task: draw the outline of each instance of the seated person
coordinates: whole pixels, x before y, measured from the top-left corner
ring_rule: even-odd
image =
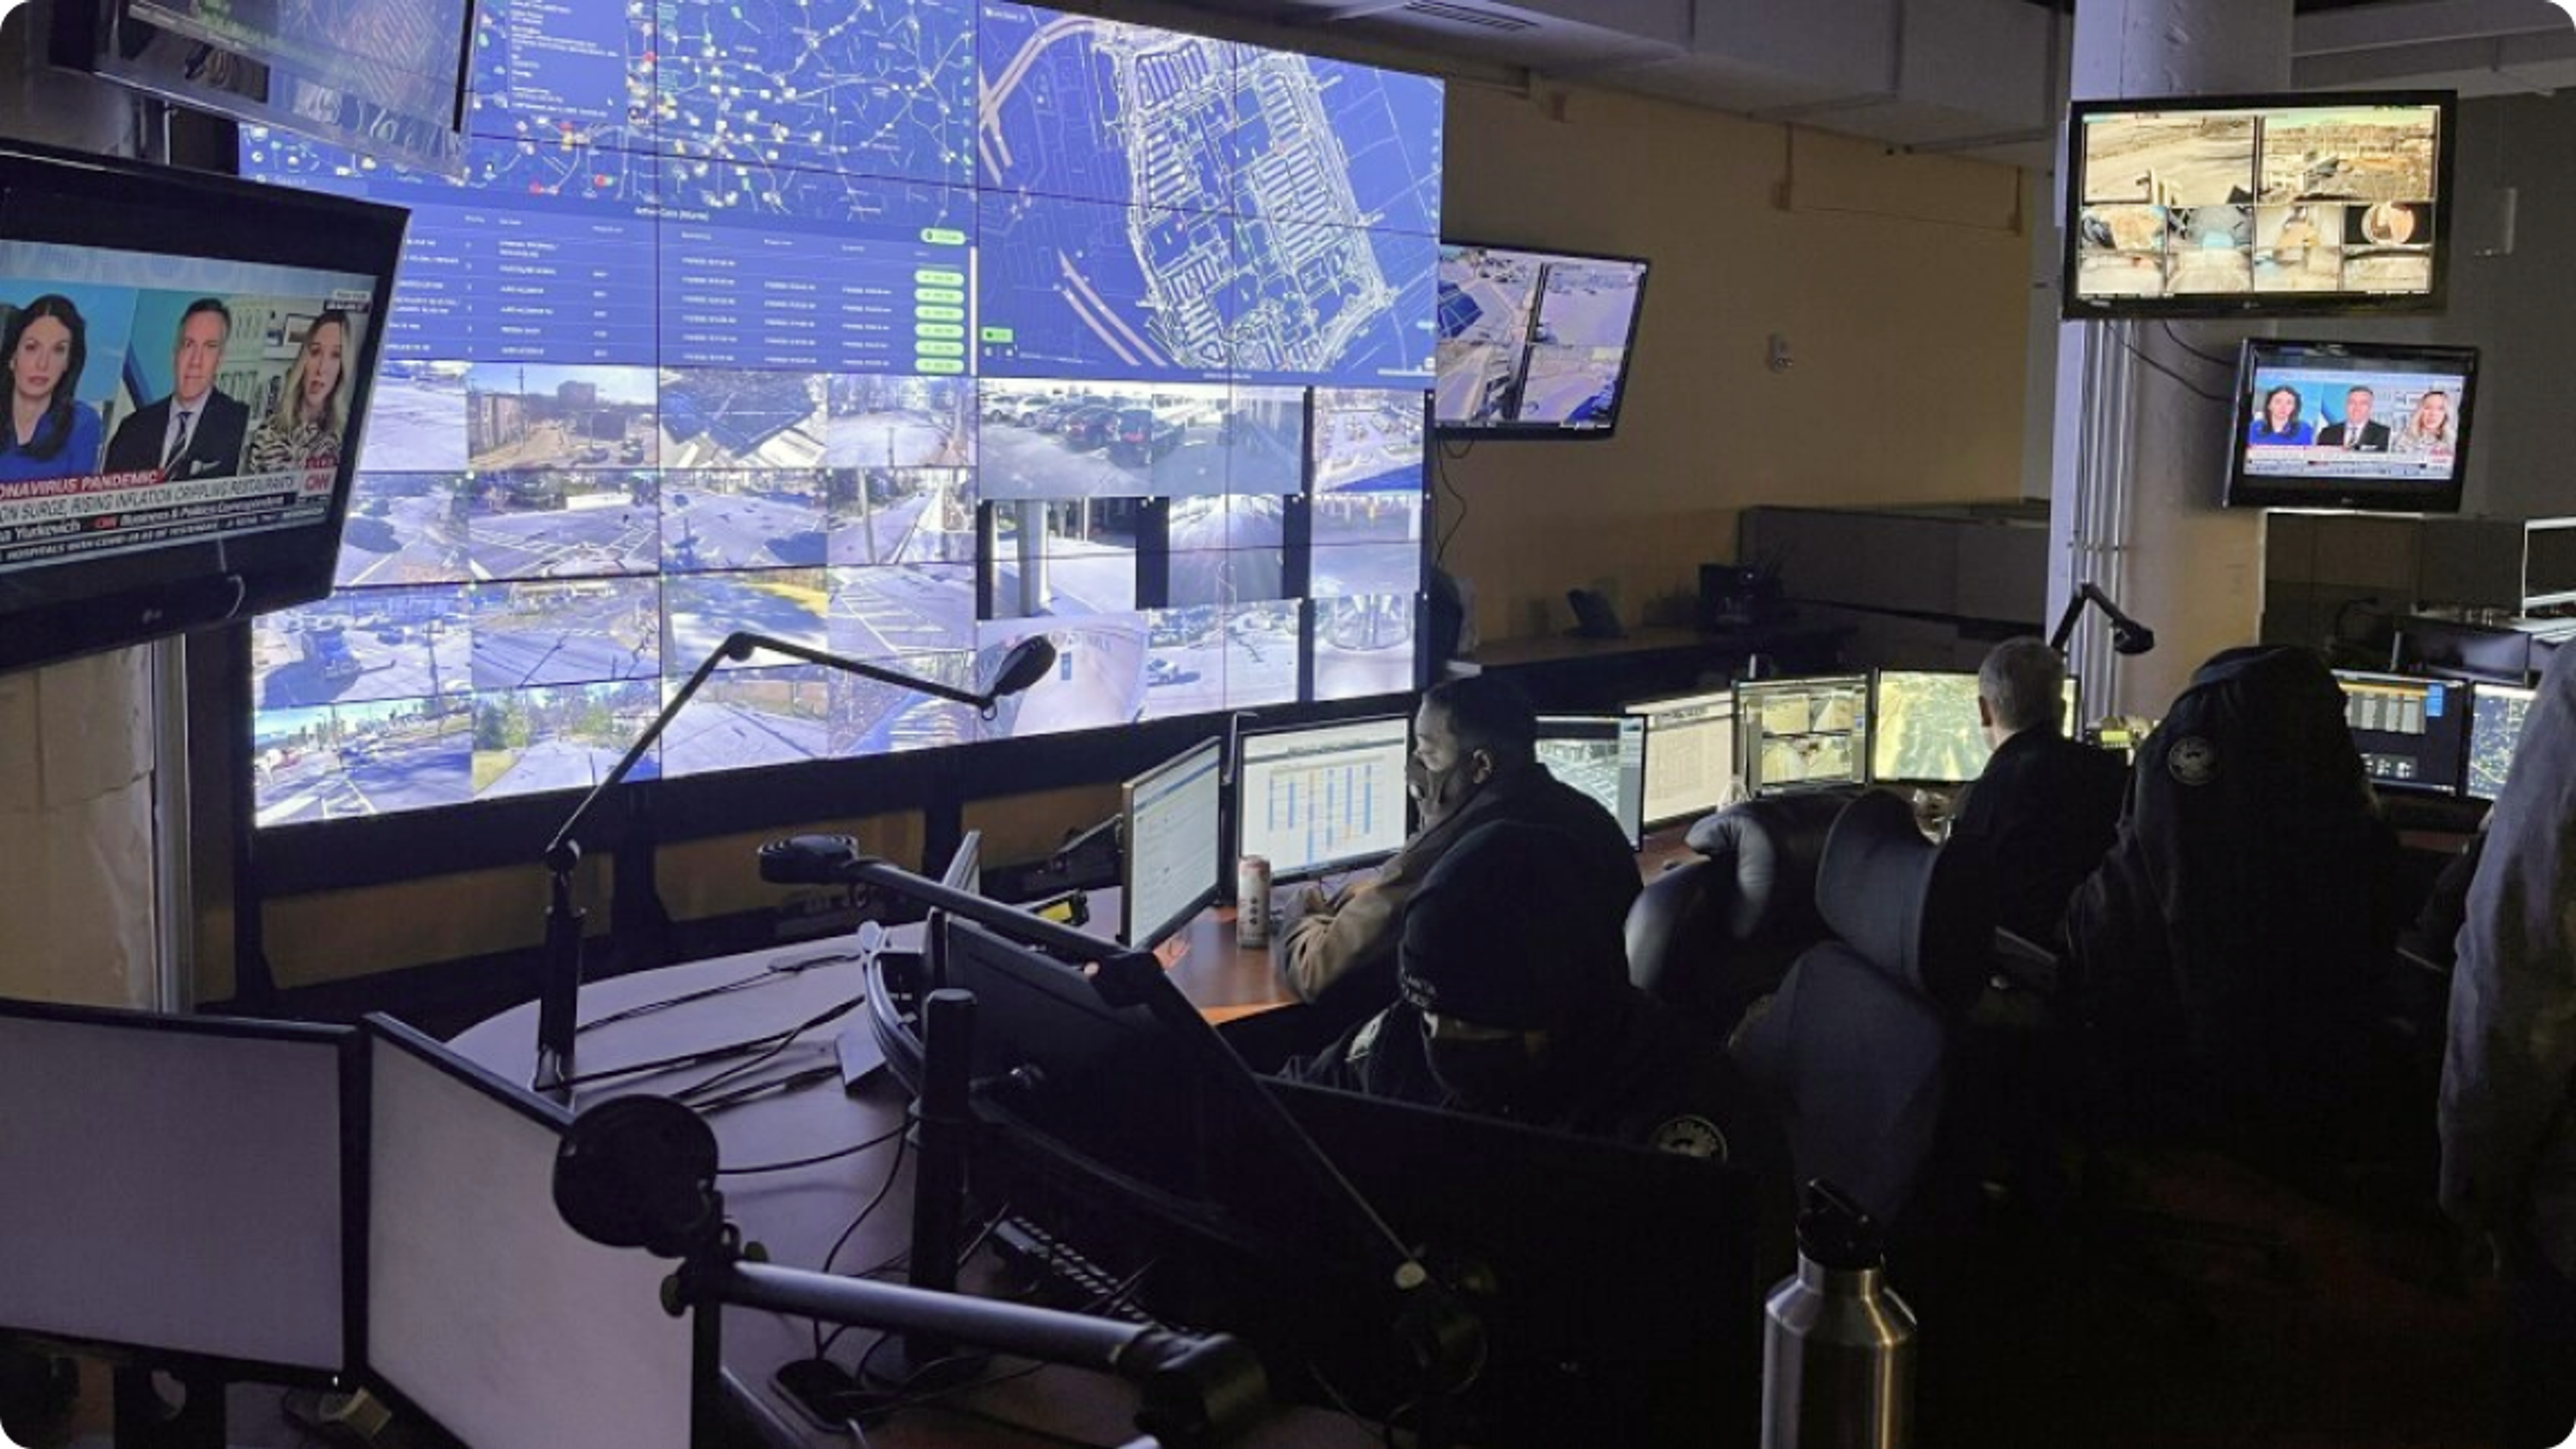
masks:
[[[1447,850],[1481,824],[1505,820],[1553,828],[1564,834],[1566,854],[1556,863],[1560,875],[1590,870],[1606,878],[1623,914],[1642,888],[1634,855],[1620,826],[1596,801],[1558,781],[1535,759],[1536,715],[1520,689],[1494,674],[1448,680],[1426,693],[1416,716],[1414,753],[1407,767],[1407,790],[1421,810],[1422,827],[1375,877],[1355,880],[1330,897],[1311,885],[1288,902],[1275,949],[1286,987],[1302,1002],[1317,1003],[1329,990],[1349,1021],[1393,999],[1395,960],[1408,901]]]
[[[1967,789],[1953,816],[1951,838],[1979,842],[1992,862],[1997,889],[1997,924],[2043,947],[2055,950],[2069,900],[2112,847],[2127,786],[2127,767],[2117,755],[2066,738],[2061,732],[2064,667],[2058,654],[2037,638],[2007,639],[1989,652],[1978,673],[1979,713],[1993,752],[1979,779]]]
[[[2337,1151],[2322,1129],[2349,1127],[2337,1110],[2354,1102],[2401,916],[2396,837],[2381,818],[2346,723],[2343,693],[2317,654],[2290,647],[2250,647],[2224,651],[2202,666],[2138,755],[2130,797],[2113,848],[2069,904],[2066,927],[2074,1004],[2091,1030],[2086,1065],[2138,1129],[2262,1136],[2312,1153]]]
[[[1558,831],[1520,822],[1481,824],[1447,852],[1414,894],[1403,920],[1399,1000],[1353,1028],[1317,1056],[1292,1063],[1284,1075],[1310,1084],[1521,1122],[1532,1126],[1720,1159],[1772,1161],[1773,1131],[1720,1048],[1628,984],[1622,931],[1628,900],[1597,872],[1566,869],[1581,848]]]

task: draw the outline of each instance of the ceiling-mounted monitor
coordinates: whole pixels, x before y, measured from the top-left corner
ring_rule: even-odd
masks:
[[[2341,509],[2437,513],[2458,512],[2472,427],[2479,358],[2475,348],[2375,345],[2253,339],[2242,346],[2225,503],[2229,506]]]
[[[119,647],[318,599],[330,591],[406,222],[401,210],[181,170],[0,143],[0,361],[17,408],[0,437],[0,672]]]
[[[2404,92],[2078,101],[2069,120],[2062,311],[2066,318],[2282,316],[2440,310],[2444,303],[2456,97],[2448,92]]]
[[[1462,437],[1607,437],[1616,429],[1648,264],[1641,259],[1569,254],[1446,241],[1440,246],[1434,422],[1440,433]]]

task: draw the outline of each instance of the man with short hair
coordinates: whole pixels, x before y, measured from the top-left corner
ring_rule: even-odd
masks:
[[[248,407],[215,387],[233,324],[229,310],[219,298],[201,297],[190,303],[181,316],[174,345],[171,395],[138,410],[119,424],[105,454],[106,473],[158,470],[169,480],[182,481],[230,477],[237,473],[248,427]]]
[[[1975,842],[1990,858],[1998,891],[1997,924],[2044,947],[2055,949],[2070,897],[2101,862],[2115,838],[2126,787],[2126,768],[2115,754],[2067,739],[2062,732],[2064,665],[2057,653],[2035,637],[2006,640],[1989,652],[1978,673],[1979,714],[1993,752],[1979,779],[1967,789],[1954,817],[1951,839]]]
[[[1702,1036],[1627,982],[1623,931],[1628,895],[1598,873],[1564,868],[1584,848],[1556,828],[1497,820],[1466,833],[1428,873],[1405,914],[1401,932],[1399,999],[1351,1029],[1319,1055],[1292,1064],[1285,1075],[1307,1083],[1694,1155],[1752,1163],[1777,1161],[1774,1133],[1718,1043]]]
[[[1278,941],[1279,967],[1290,990],[1305,1003],[1324,1002],[1350,1021],[1383,1005],[1394,996],[1396,956],[1408,900],[1457,840],[1482,824],[1506,820],[1556,829],[1567,844],[1558,868],[1566,874],[1591,873],[1617,902],[1620,920],[1641,889],[1633,851],[1619,825],[1597,802],[1557,780],[1535,759],[1536,713],[1518,687],[1491,673],[1448,680],[1427,692],[1416,715],[1414,752],[1407,766],[1407,790],[1422,812],[1421,828],[1382,870],[1329,896],[1311,886],[1291,900]]]
[[[2326,426],[2317,434],[2316,445],[2323,448],[2338,448],[2350,451],[2384,453],[2390,448],[2391,437],[2388,425],[2370,421],[2375,404],[2375,394],[2368,386],[2356,386],[2348,390],[2343,420]]]

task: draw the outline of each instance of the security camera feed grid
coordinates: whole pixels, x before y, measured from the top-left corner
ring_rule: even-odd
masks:
[[[1738,731],[1746,790],[1754,795],[1861,782],[1867,761],[1869,680],[1859,676],[1738,683],[1736,689]]]
[[[827,32],[777,31],[752,10],[630,26],[575,47],[540,45],[508,18],[474,81],[477,127],[462,185],[255,127],[244,131],[241,169],[253,178],[399,202],[414,216],[332,600],[262,622],[255,635],[263,826],[587,786],[669,691],[732,631],[747,628],[968,687],[1028,628],[1059,634],[1068,662],[999,719],[829,670],[820,692],[779,657],[727,665],[643,766],[676,774],[918,749],[1296,699],[1305,654],[1325,698],[1410,690],[1424,521],[1421,417],[1435,343],[1438,81],[1013,5],[903,2],[853,11]],[[446,720],[444,784],[398,789],[332,743],[360,710]],[[1098,84],[1144,66],[1173,87]],[[843,83],[793,82],[822,64]]]
[[[2094,113],[2081,117],[2081,193],[2075,219],[2075,287],[2078,299],[2215,297],[2264,293],[2426,294],[2432,290],[2439,110],[2428,106],[2321,106],[2285,109]]]

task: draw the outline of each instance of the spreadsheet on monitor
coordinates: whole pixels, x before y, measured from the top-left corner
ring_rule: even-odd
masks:
[[[1732,799],[1736,781],[1735,705],[1731,693],[1714,693],[1639,703],[1628,708],[1645,722],[1645,773],[1643,815],[1646,825],[1658,825],[1715,810]]]
[[[1370,862],[1403,846],[1406,830],[1405,762],[1409,744],[1409,723],[1401,717],[1388,718],[1244,735],[1242,739],[1237,801],[1241,853],[1265,858],[1278,878]]]

